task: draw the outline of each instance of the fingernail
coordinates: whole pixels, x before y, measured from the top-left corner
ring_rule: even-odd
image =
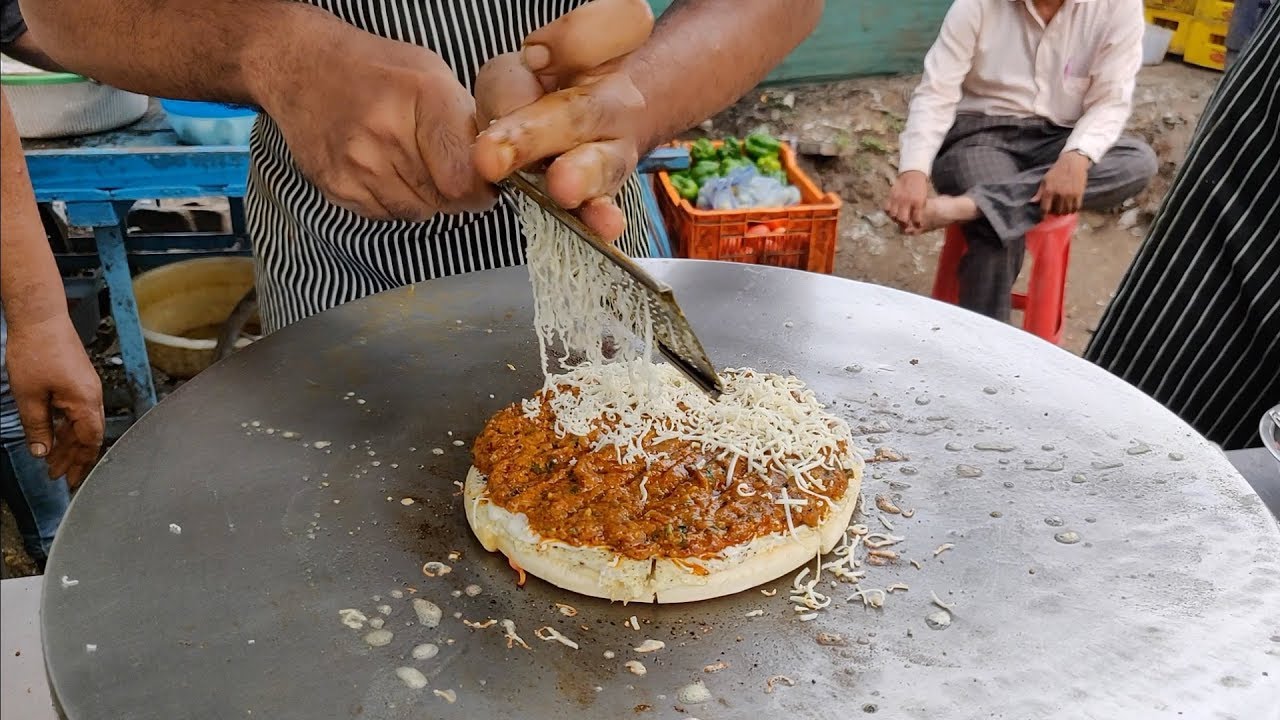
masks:
[[[525,46],[522,52],[522,57],[525,65],[531,70],[536,72],[550,65],[551,61],[551,54],[549,50],[545,45],[531,45]]]
[[[29,444],[29,449],[32,455],[37,458],[45,458],[49,452],[47,448],[43,443],[36,442]]]
[[[513,169],[516,161],[516,151],[514,147],[510,145],[503,144],[498,147],[497,151],[497,157],[502,167],[506,169]]]

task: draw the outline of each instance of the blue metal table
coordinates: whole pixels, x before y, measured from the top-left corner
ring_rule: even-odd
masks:
[[[133,290],[129,262],[130,258],[170,261],[206,254],[249,254],[250,248],[244,227],[242,205],[248,169],[247,146],[206,147],[182,146],[155,103],[143,119],[122,130],[63,140],[23,143],[37,202],[64,202],[69,224],[92,229],[96,251],[110,295],[111,307],[136,419],[156,404],[156,395]],[[232,232],[230,236],[200,233],[129,238],[125,224],[129,211],[138,200],[227,196],[232,205]],[[172,249],[189,251],[173,256]]]
[[[132,285],[130,265],[140,269],[206,255],[250,255],[250,240],[244,226],[243,199],[249,168],[248,146],[182,146],[155,101],[145,117],[118,131],[62,140],[25,142],[24,150],[38,203],[65,202],[69,224],[92,229],[96,252],[60,256],[60,267],[101,267],[109,292],[112,312],[136,419],[156,405],[156,394]],[[126,225],[128,213],[138,200],[227,197],[231,207],[231,234],[190,233],[153,235],[130,234]],[[651,186],[642,182],[647,210],[654,222],[649,251],[656,257],[669,257],[673,254]],[[641,161],[639,171],[689,167],[685,150],[659,149]]]

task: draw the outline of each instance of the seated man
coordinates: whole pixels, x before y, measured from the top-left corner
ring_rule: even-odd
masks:
[[[1022,265],[1025,233],[1048,215],[1068,215],[1083,208],[1112,208],[1141,190],[1158,169],[1153,151],[1140,141],[1121,136],[1131,109],[1131,97],[1142,58],[1143,5],[1135,0],[956,0],[945,18],[940,35],[926,57],[923,78],[912,99],[907,124],[901,138],[900,172],[885,209],[904,232],[915,234],[961,222],[969,248],[960,265],[960,305],[1007,322],[1011,310],[1010,291]],[[939,196],[929,199],[929,172]]]

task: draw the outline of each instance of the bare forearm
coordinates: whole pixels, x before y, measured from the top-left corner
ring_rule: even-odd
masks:
[[[812,32],[821,18],[823,0],[679,0],[660,17],[649,42],[626,58],[623,65],[647,101],[645,151],[727,107],[764,79],[768,72]]]
[[[45,53],[34,40],[30,32],[25,32],[14,43],[3,50],[5,54],[28,65],[51,72],[64,72],[64,68]]]
[[[8,322],[13,325],[41,322],[66,311],[65,299],[58,271],[40,219],[16,128],[6,99],[0,94],[3,115],[0,142],[0,299]]]
[[[264,84],[310,54],[310,62],[317,61],[310,49],[334,46],[331,39],[344,25],[339,19],[310,6],[284,0],[207,0],[198,3],[175,0],[26,0],[21,5],[25,20],[44,51],[61,65],[102,82],[151,95],[261,104]]]

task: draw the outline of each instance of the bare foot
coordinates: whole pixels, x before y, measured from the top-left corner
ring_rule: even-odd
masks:
[[[927,200],[922,213],[922,224],[916,228],[917,234],[941,228],[956,223],[962,223],[976,220],[981,214],[975,202],[969,196],[939,196]]]

